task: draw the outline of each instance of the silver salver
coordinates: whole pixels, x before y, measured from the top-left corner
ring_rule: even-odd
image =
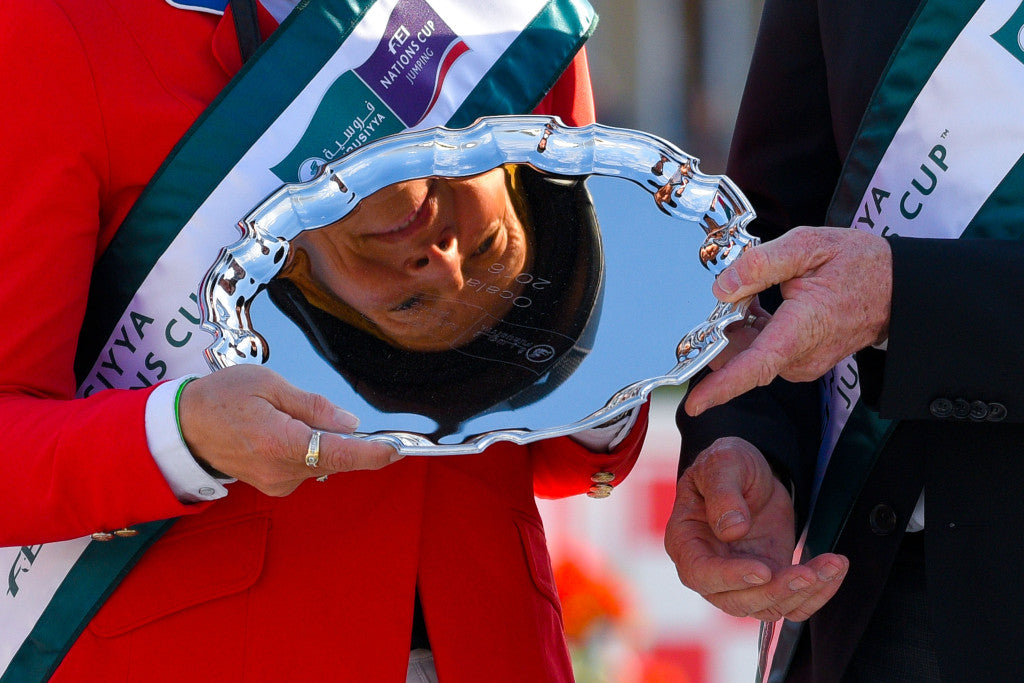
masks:
[[[451,455],[479,452],[498,440],[526,443],[600,426],[641,405],[658,386],[683,385],[727,345],[724,327],[745,317],[747,305],[723,304],[710,295],[713,278],[757,239],[744,230],[754,214],[746,198],[726,176],[702,174],[697,159],[651,134],[600,125],[570,127],[548,116],[488,117],[465,129],[434,128],[406,132],[377,141],[331,163],[309,160],[319,173],[310,181],[282,186],[240,221],[241,239],[224,247],[200,287],[203,326],[216,337],[205,353],[213,370],[244,362],[265,364],[301,388],[320,393],[361,418],[356,438],[385,441],[407,455]]]

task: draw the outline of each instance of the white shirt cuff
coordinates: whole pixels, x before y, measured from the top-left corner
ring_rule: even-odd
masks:
[[[925,495],[923,490],[916,504],[913,512],[907,526],[906,531],[911,532],[922,531],[925,527]]]
[[[184,503],[192,503],[216,500],[227,495],[226,483],[231,483],[235,479],[219,479],[212,476],[201,467],[189,451],[180,433],[175,412],[175,398],[181,384],[195,376],[189,376],[160,384],[147,399],[145,421],[147,440],[150,452],[162,474],[177,498]]]

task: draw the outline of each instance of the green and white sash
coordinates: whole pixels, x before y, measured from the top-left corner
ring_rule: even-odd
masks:
[[[202,353],[213,337],[199,328],[196,289],[221,248],[239,239],[238,220],[284,182],[307,180],[325,163],[385,135],[406,129],[445,125],[462,128],[483,115],[526,113],[533,109],[596,27],[596,16],[585,0],[312,0],[300,3],[177,145],[135,205],[95,270],[76,365],[81,397],[106,388],[140,388],[170,377],[209,372]],[[138,558],[172,522],[160,521],[136,526],[134,536],[99,542],[90,537],[55,543],[0,549],[0,569],[6,571],[7,584],[0,592],[0,683],[46,680],[85,625]]]
[[[905,35],[876,90],[849,155],[826,220],[827,225],[846,225],[881,235],[958,239],[965,236],[1020,239],[1024,224],[987,219],[991,212],[1015,205],[1024,216],[1024,4],[1019,0],[926,0]],[[809,558],[832,549],[854,502],[895,423],[882,419],[860,401],[859,372],[852,356],[840,363],[824,378],[824,431],[811,516],[802,538],[802,555]],[[763,630],[759,681],[781,681],[786,674],[802,625],[786,621]]]

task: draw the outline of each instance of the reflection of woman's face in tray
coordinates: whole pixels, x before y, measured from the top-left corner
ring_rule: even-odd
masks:
[[[308,259],[310,284],[343,301],[371,321],[384,336],[400,347],[420,351],[446,350],[481,319],[503,317],[520,288],[514,279],[528,267],[529,255],[524,227],[514,208],[502,167],[468,178],[428,178],[411,180],[388,186],[365,199],[344,219],[320,229],[305,231],[294,239],[285,274],[301,250]]]

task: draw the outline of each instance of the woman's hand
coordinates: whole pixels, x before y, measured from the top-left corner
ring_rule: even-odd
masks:
[[[359,421],[351,414],[335,406],[322,396],[297,389],[276,373],[262,366],[240,365],[218,371],[189,383],[183,388],[179,406],[179,421],[186,444],[196,459],[223,473],[253,486],[267,495],[282,496],[291,494],[305,479],[347,471],[381,468],[402,457],[387,444],[341,437],[340,433],[352,433]],[[306,466],[305,457],[314,430],[323,431],[319,447],[320,458],[316,469]]]

